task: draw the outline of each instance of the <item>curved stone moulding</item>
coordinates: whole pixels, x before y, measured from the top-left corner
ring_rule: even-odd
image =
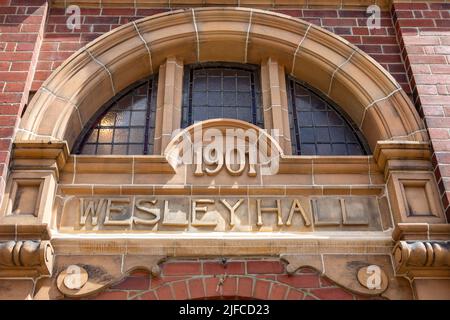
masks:
[[[0,243],[0,274],[14,276],[17,272],[21,273],[28,272],[32,273],[35,271],[42,275],[51,275],[53,266],[54,256],[54,251],[50,241],[36,241],[28,240],[26,241],[9,241]]]
[[[285,15],[257,9],[239,8],[199,8],[190,10],[177,10],[144,18],[122,26],[98,38],[72,55],[47,79],[34,97],[26,111],[16,137],[16,142],[26,140],[65,140],[71,148],[86,123],[104,103],[129,85],[157,71],[169,56],[176,57],[185,64],[212,61],[221,61],[259,64],[269,58],[276,59],[286,72],[321,91],[343,108],[365,135],[372,150],[379,140],[403,140],[423,142],[428,140],[423,123],[410,100],[390,74],[365,53],[342,38],[310,23]]]

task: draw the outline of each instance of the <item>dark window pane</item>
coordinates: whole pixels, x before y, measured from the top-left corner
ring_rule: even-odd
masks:
[[[221,89],[221,82],[222,78],[220,77],[212,77],[208,76],[208,91],[220,91]]]
[[[219,92],[208,92],[208,106],[221,106],[222,104],[222,94],[219,90]]]
[[[196,91],[206,91],[206,77],[197,77],[194,79],[193,86],[193,90]]]
[[[338,112],[336,107],[331,104],[302,84],[288,77],[289,120],[291,131],[292,148],[294,154],[311,155],[358,155],[365,154],[365,149],[362,145],[358,137],[356,132],[342,114]]]
[[[315,144],[302,144],[301,147],[302,154],[307,155],[315,155],[316,153],[316,151]]]
[[[236,65],[222,66],[209,64],[211,65],[193,66],[186,66],[183,97],[182,127],[186,127],[195,122],[215,118],[227,118],[238,119],[262,126],[263,122],[260,99],[259,80],[256,68],[245,65]],[[206,84],[202,81],[206,79]]]
[[[157,91],[156,87],[157,79],[152,79],[140,84],[115,100],[108,104],[102,115],[92,120],[93,124],[80,138],[77,149],[84,154],[113,154],[117,155],[136,154],[148,154],[153,152],[153,145],[156,111],[156,95]],[[80,144],[84,141],[85,145]]]
[[[331,145],[329,144],[317,144],[317,155],[328,155],[332,154],[331,149]]]

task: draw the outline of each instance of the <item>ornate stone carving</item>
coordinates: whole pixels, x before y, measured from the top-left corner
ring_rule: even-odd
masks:
[[[121,281],[134,270],[147,270],[154,277],[158,277],[161,272],[159,265],[167,258],[165,256],[157,255],[126,255],[117,260],[100,259],[96,257],[86,258],[80,258],[76,264],[66,264],[70,260],[64,261],[59,260],[58,274],[56,284],[59,291],[67,297],[78,298],[89,296],[94,294],[108,287]],[[117,268],[119,260],[121,268]],[[99,264],[100,260],[104,263]]]
[[[49,241],[36,241],[29,240],[25,241],[9,241],[0,243],[0,275],[13,276],[19,274],[38,272],[40,274],[51,275],[52,271],[54,256],[54,251]]]
[[[417,241],[415,242],[399,241],[394,248],[393,253],[397,274],[406,274],[413,277],[418,276],[427,276],[431,270],[436,277],[437,272],[441,275],[450,275],[450,241]]]

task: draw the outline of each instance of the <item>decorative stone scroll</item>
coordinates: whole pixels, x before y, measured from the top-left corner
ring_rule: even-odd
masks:
[[[0,243],[0,275],[13,276],[18,273],[21,274],[28,273],[32,274],[36,272],[43,275],[51,275],[52,271],[54,256],[54,251],[50,241],[33,241],[29,240],[27,241],[9,241]]]

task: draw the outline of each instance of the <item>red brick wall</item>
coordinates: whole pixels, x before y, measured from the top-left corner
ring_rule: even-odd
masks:
[[[27,102],[41,43],[43,38],[44,24],[47,12],[47,4],[45,0],[0,0],[0,201],[2,199],[9,160],[12,140],[16,126],[23,108]]]
[[[225,264],[217,260],[200,260],[198,261],[176,261],[164,263],[160,277],[152,278],[147,272],[136,272],[125,278],[119,283],[91,298],[93,299],[148,300],[165,300],[204,299],[208,298],[223,299],[243,298],[252,299],[295,300],[345,300],[368,299],[369,297],[354,294],[338,286],[324,277],[319,275],[315,270],[307,268],[300,269],[295,275],[289,275],[285,273],[285,266],[278,260],[232,260]],[[217,285],[223,277],[223,285]],[[371,297],[371,299],[379,299],[379,297]]]
[[[408,73],[416,107],[424,118],[432,141],[434,170],[439,187],[443,204],[446,211],[447,221],[450,221],[450,92],[450,3],[414,3],[410,4],[394,4],[392,10],[394,20],[401,46],[402,53]]]

